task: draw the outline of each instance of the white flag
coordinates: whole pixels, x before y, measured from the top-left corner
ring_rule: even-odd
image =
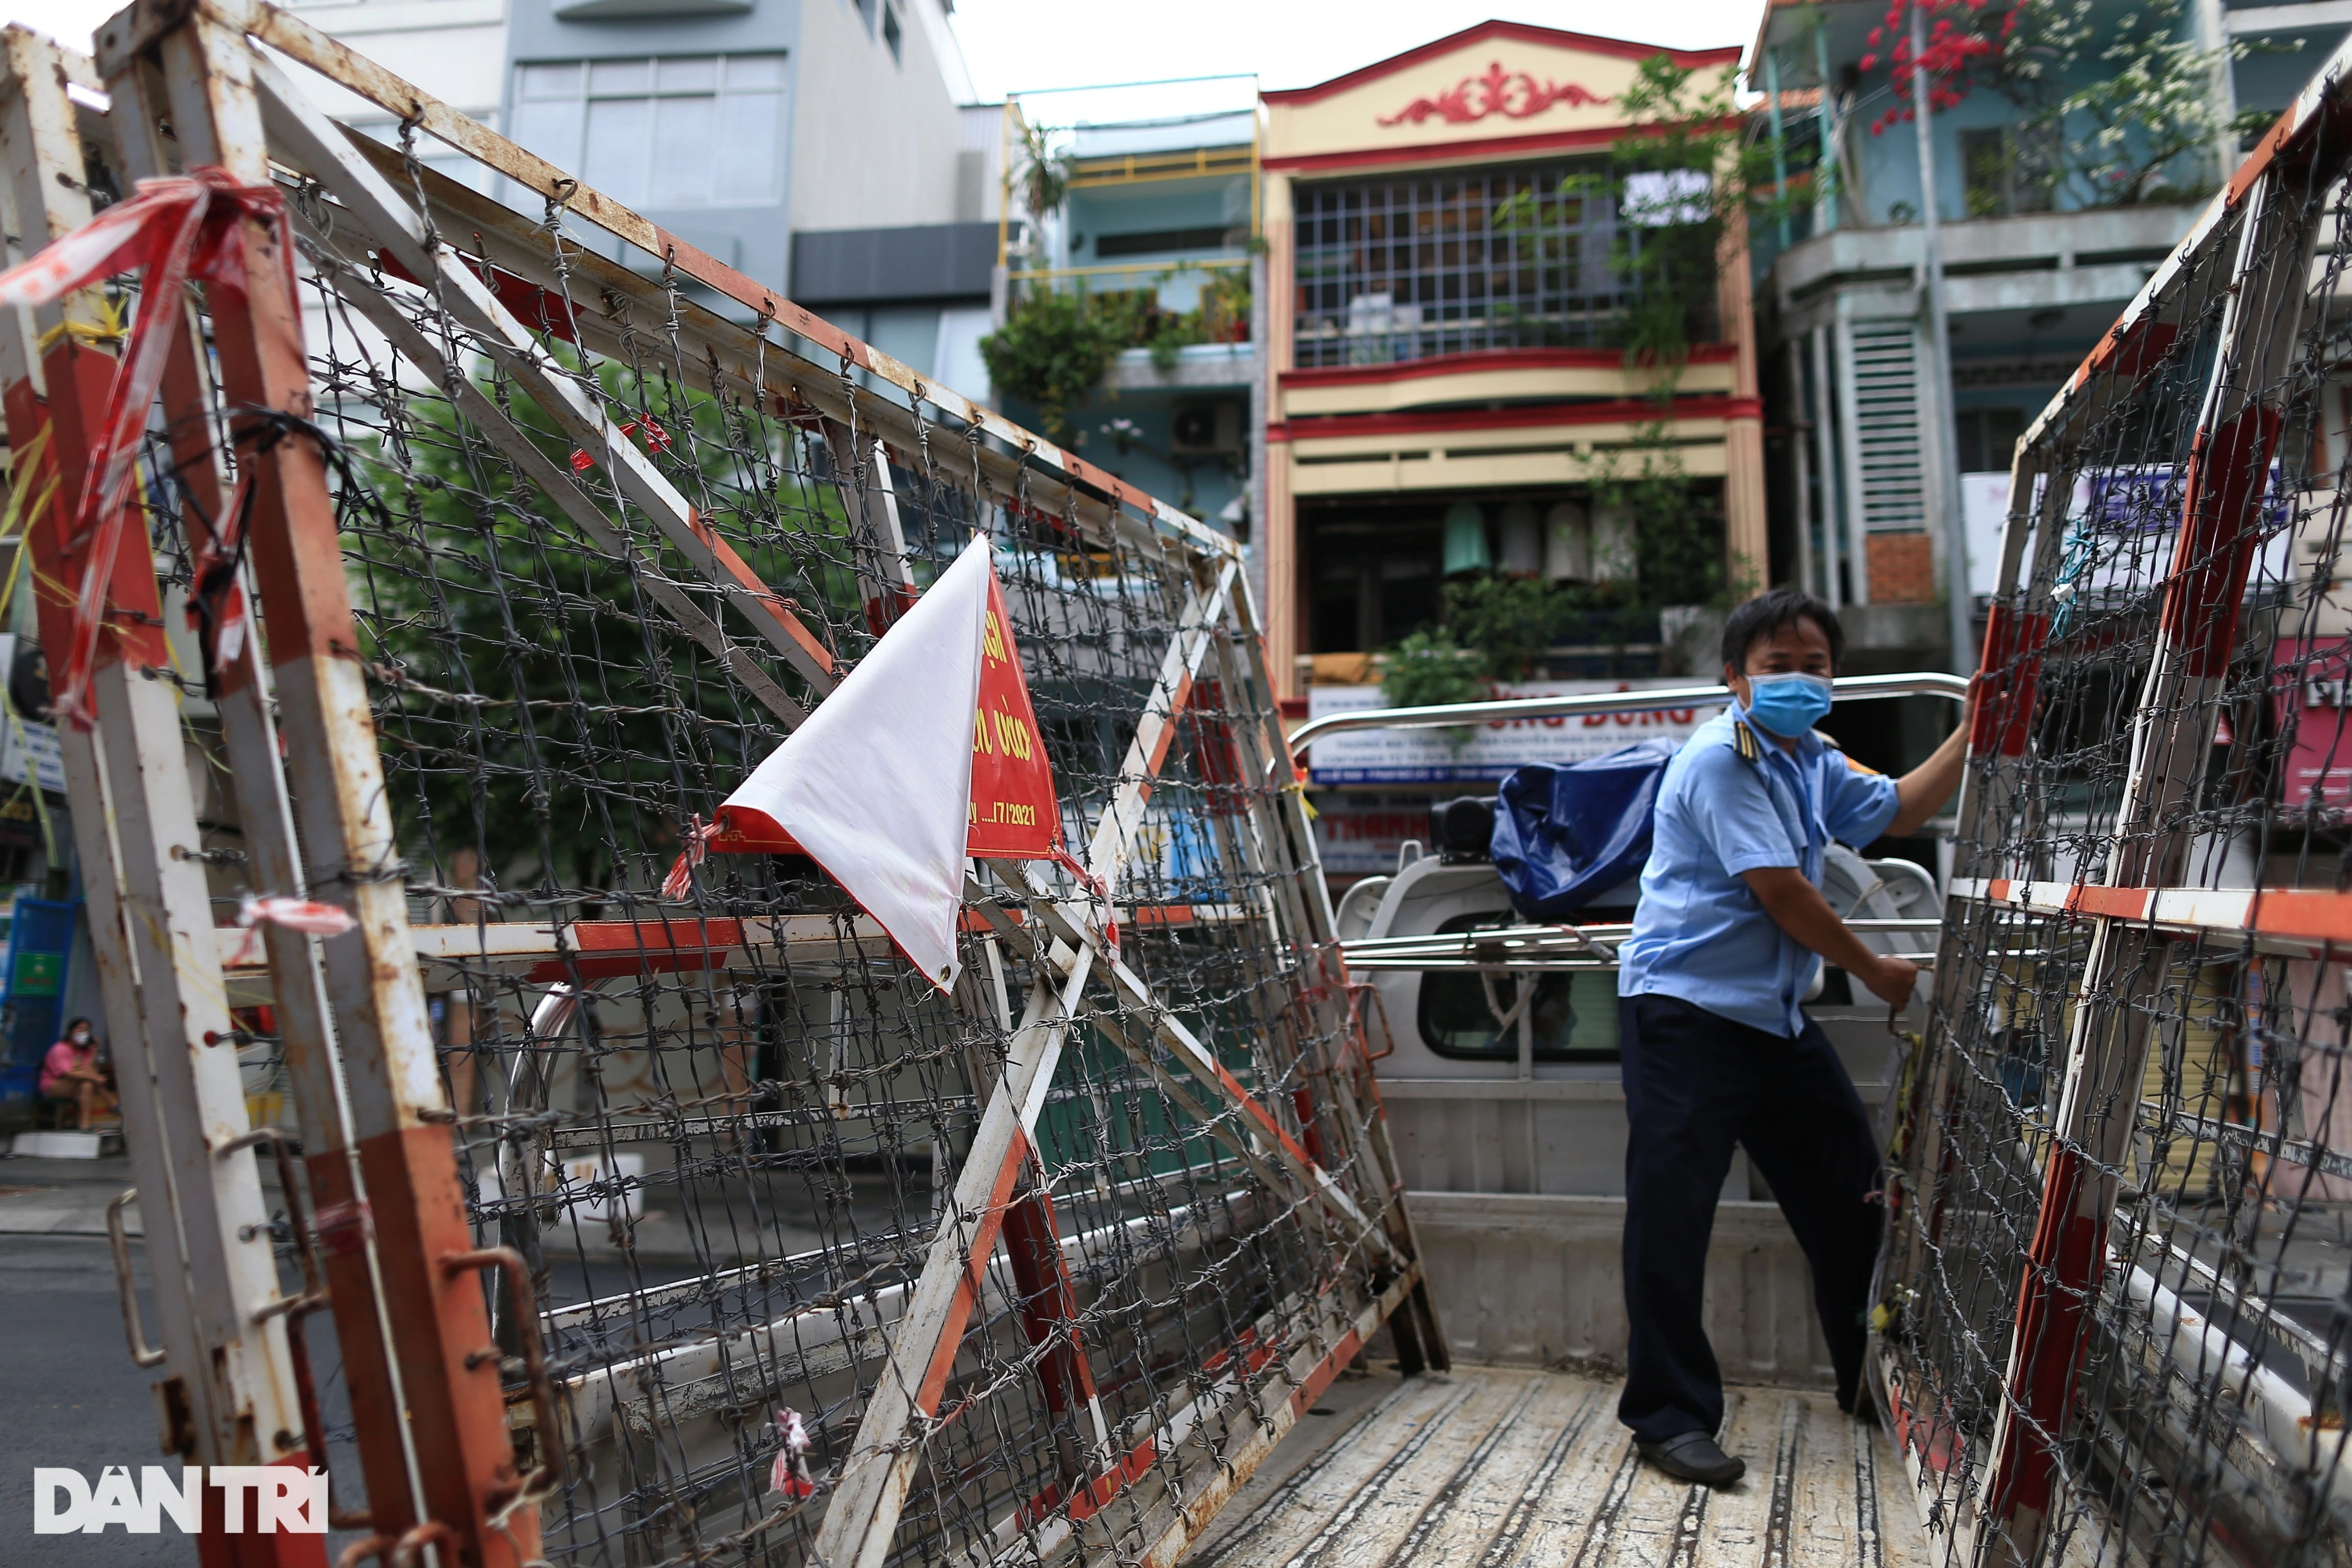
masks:
[[[877,921],[911,963],[944,991],[951,988],[961,969],[957,953],[971,786],[973,736],[992,572],[989,542],[981,535],[882,637],[847,677],[723,805],[719,824],[754,837],[786,833]]]

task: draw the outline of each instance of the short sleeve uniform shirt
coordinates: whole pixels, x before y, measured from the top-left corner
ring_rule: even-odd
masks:
[[[1818,735],[1808,734],[1789,752],[1756,728],[1736,703],[1700,727],[1666,768],[1654,816],[1654,845],[1643,876],[1632,935],[1621,949],[1620,995],[1672,995],[1740,1024],[1789,1038],[1805,1026],[1799,1005],[1822,963],[1818,956],[1782,932],[1741,877],[1756,868],[1794,868],[1819,887],[1830,839],[1862,847],[1881,836],[1899,809],[1895,781],[1860,766]]]

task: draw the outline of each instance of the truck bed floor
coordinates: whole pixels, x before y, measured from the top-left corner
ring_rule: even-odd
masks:
[[[1333,1390],[1326,1407],[1351,1405],[1362,1411],[1315,1450],[1254,1479],[1186,1561],[1187,1568],[1926,1568],[1929,1557],[1906,1479],[1885,1435],[1840,1413],[1827,1393],[1749,1386],[1731,1389],[1727,1450],[1748,1458],[1748,1473],[1738,1486],[1715,1490],[1677,1481],[1639,1460],[1614,1414],[1619,1383],[1565,1373],[1496,1367],[1459,1367],[1450,1375],[1378,1379]]]

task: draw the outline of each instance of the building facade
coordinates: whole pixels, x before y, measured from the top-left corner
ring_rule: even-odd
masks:
[[[968,378],[983,332],[995,231],[993,141],[971,135],[966,109],[972,93],[941,0],[509,0],[500,122],[514,139],[751,277],[768,282],[928,374]]]
[[[2017,438],[2193,221],[2242,134],[2233,131],[2164,167],[2138,200],[2125,201],[2079,174],[2016,98],[1987,79],[1930,120],[1951,366],[1948,402],[1928,350],[1919,137],[1889,88],[1881,0],[1772,1],[1749,60],[1748,83],[1766,95],[1754,129],[1783,144],[1792,197],[1784,220],[1759,224],[1753,238],[1766,395],[1770,408],[1774,579],[1801,582],[1843,609],[1854,668],[1915,668],[1951,658],[1946,596],[1956,579],[1974,596],[1993,591],[2010,460]],[[2227,10],[2209,0],[2180,12],[2180,31],[2210,50],[2231,38],[2253,47],[2231,64],[2216,57],[2208,91],[2220,121],[2281,110],[2352,25],[2352,8],[2327,2]],[[2087,12],[2093,43],[2074,68],[2086,79],[2114,68],[2097,51],[2133,8],[2102,0]],[[1957,572],[1949,557],[1948,508],[1960,507],[1969,559]],[[2076,120],[2063,135],[2084,142],[2091,128]]]
[[[1364,679],[1370,655],[1438,616],[1445,575],[1468,564],[1563,580],[1624,581],[1640,573],[1644,549],[1622,510],[1604,500],[1626,466],[1666,450],[1720,536],[1724,585],[1760,584],[1768,566],[1761,426],[1748,261],[1735,233],[1708,300],[1690,301],[1689,360],[1662,403],[1654,373],[1628,363],[1627,289],[1613,257],[1630,222],[1592,184],[1632,124],[1622,101],[1642,62],[1661,55],[1711,79],[1737,64],[1738,50],[1687,51],[1492,21],[1314,87],[1264,94],[1264,406],[1260,563],[1271,653],[1290,692],[1314,679],[1320,657],[1336,678]],[[1528,264],[1530,226],[1543,263]]]
[[[1051,99],[1023,100],[1007,116],[1008,144],[1036,124],[1062,161],[1067,190],[1060,207],[1038,217],[1025,240],[1008,224],[1003,313],[1015,312],[1043,293],[1082,294],[1128,331],[1133,342],[1110,361],[1094,391],[1064,411],[1065,434],[1087,458],[1247,542],[1258,346],[1252,329],[1251,260],[1258,229],[1255,193],[1258,121],[1254,108],[1113,119],[1132,92],[1093,89],[1086,118],[1057,127]],[[1013,416],[1050,424],[1017,389],[999,389]]]

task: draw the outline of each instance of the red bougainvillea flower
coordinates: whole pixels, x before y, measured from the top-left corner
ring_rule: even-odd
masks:
[[[1977,32],[1975,19],[1982,15],[1988,0],[1890,0],[1882,24],[1869,30],[1871,51],[1861,58],[1860,68],[1865,74],[1880,67],[1880,44],[1891,41],[1885,61],[1890,71],[1890,87],[1897,101],[1882,112],[1870,127],[1874,136],[1913,118],[1917,96],[1913,79],[1924,71],[1928,80],[1925,97],[1931,110],[1956,108],[1975,87],[1974,71],[1997,62],[2016,26],[2017,11],[2005,12],[1996,37]],[[1928,24],[1926,46],[1914,56],[1910,39],[1910,5],[1916,5]]]

